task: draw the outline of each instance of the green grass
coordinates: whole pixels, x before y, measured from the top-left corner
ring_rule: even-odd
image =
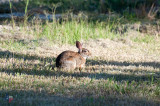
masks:
[[[67,43],[74,44],[76,40],[83,40],[81,39],[87,40],[91,38],[93,39],[100,38],[108,38],[112,39],[117,38],[121,35],[117,34],[116,34],[110,30],[114,28],[112,27],[116,27],[115,22],[110,22],[110,21],[103,23],[105,22],[95,22],[97,23],[92,22],[88,22],[88,20],[79,20],[81,21],[76,20],[73,20],[69,21],[62,21],[61,23],[57,22],[49,23],[48,21],[46,24],[39,26],[42,31],[43,32],[39,32],[38,33],[39,27],[37,31],[35,28],[34,32],[36,36],[41,37],[46,37],[51,40],[58,41],[61,43]]]
[[[146,43],[153,43],[155,41],[155,37],[150,35],[147,35],[143,36],[138,36],[132,40],[135,42]]]
[[[118,28],[122,28],[126,20],[124,18],[120,17],[114,19],[106,16],[102,21],[89,19],[88,17],[83,18],[83,14],[79,14],[77,18],[69,17],[65,18],[65,17],[58,21],[54,20],[53,22],[38,20],[31,20],[31,23],[25,21],[25,25],[19,23],[19,31],[16,30],[17,25],[11,30],[4,30],[4,35],[9,32],[12,36],[0,41],[0,105],[34,105],[32,106],[41,105],[85,105],[136,105],[160,105],[160,81],[159,74],[160,76],[159,58],[160,54],[158,50],[160,46],[154,42],[155,38],[149,35],[143,36],[138,36],[128,39],[134,41],[133,45],[124,44],[118,40],[118,42],[113,40],[123,38],[130,36],[125,34],[121,34]],[[55,64],[55,59],[61,48],[65,49],[71,46],[62,47],[63,44],[74,44],[76,40],[82,40],[86,41],[90,39],[94,39],[88,46],[100,55],[94,57],[94,53],[91,59],[87,60],[86,67],[81,73],[77,70],[73,71],[59,71],[53,68]],[[13,96],[14,100],[9,104],[5,99],[6,94]],[[102,43],[97,41],[99,38],[104,39],[111,39]],[[104,45],[103,51],[99,49]],[[30,39],[27,35],[32,37]],[[14,38],[18,34],[18,37]]]
[[[159,105],[160,92],[159,63],[153,62],[149,63],[140,61],[140,62],[127,61],[121,62],[117,59],[117,61],[108,60],[104,59],[107,57],[98,57],[87,60],[86,68],[81,73],[77,70],[73,71],[60,71],[52,69],[52,68],[55,63],[55,57],[47,56],[45,50],[39,55],[35,49],[34,53],[23,54],[23,50],[27,52],[32,45],[28,44],[24,44],[17,41],[11,42],[1,41],[7,51],[0,51],[0,69],[0,105],[8,105],[9,103],[4,99],[6,94],[13,96],[14,100],[9,105],[69,105],[73,104],[76,105],[132,105]],[[32,44],[40,47],[36,42]],[[113,58],[111,56],[106,58]],[[11,50],[15,52],[14,53],[10,51]],[[41,55],[44,54],[45,56]],[[0,47],[3,47],[2,45]]]
[[[38,41],[35,40],[35,41],[28,42],[30,41],[26,42],[24,40],[20,40],[18,41],[11,39],[13,40],[10,40],[0,41],[0,46],[3,48],[15,51],[21,51],[29,49],[33,49],[38,46],[39,46]]]
[[[98,38],[115,40],[116,39],[125,39],[127,36],[132,36],[131,39],[133,42],[139,42],[152,43],[157,38],[155,35],[147,34],[142,35],[139,31],[139,35],[133,36],[132,35],[132,33],[129,35],[126,33],[130,31],[130,26],[127,24],[133,25],[136,23],[140,25],[140,23],[144,23],[139,20],[135,21],[137,22],[128,20],[126,18],[118,16],[114,17],[108,17],[103,15],[97,16],[91,15],[87,15],[83,13],[80,13],[74,17],[73,14],[62,14],[62,19],[56,20],[54,18],[52,22],[51,22],[47,20],[31,19],[33,20],[27,21],[28,17],[25,17],[24,22],[24,24],[20,23],[17,23],[20,29],[20,32],[24,32],[22,33],[26,35],[31,35],[36,39],[42,38],[46,38],[52,41],[62,44],[74,44],[76,40],[81,40],[96,39]],[[18,32],[14,31],[10,31],[14,34]],[[16,24],[14,23],[10,23],[14,25]],[[7,29],[3,31],[7,32]]]
[[[92,72],[88,73],[89,72],[84,72],[80,74],[77,72],[72,73],[68,72],[56,72],[53,70],[47,70],[42,67],[44,66],[39,66],[39,68],[35,68],[33,65],[31,69],[20,69],[17,67],[22,72],[16,71],[16,67],[12,68],[2,69],[0,81],[1,88],[1,96],[0,100],[3,101],[1,104],[2,105],[8,104],[3,99],[6,93],[13,96],[15,100],[10,104],[15,105],[21,105],[25,103],[25,105],[29,103],[32,105],[40,105],[39,101],[40,99],[42,104],[61,104],[66,105],[71,102],[73,104],[77,103],[83,105],[90,105],[95,103],[101,105],[108,103],[113,104],[114,99],[118,99],[119,104],[123,105],[119,102],[124,100],[122,99],[128,98],[127,101],[130,103],[134,102],[140,105],[147,103],[156,105],[156,102],[148,102],[148,100],[152,100],[154,97],[154,101],[157,101],[158,98],[160,98],[159,91],[160,93],[159,84],[160,84],[159,80],[154,77],[153,78],[149,76],[142,79],[138,76],[133,79],[132,81],[123,80],[126,79],[130,80],[130,77],[126,75],[124,78],[120,75],[117,75],[118,79],[114,76],[109,76],[105,71],[99,70],[102,74]],[[64,98],[72,98],[68,101],[62,102]],[[136,99],[136,98],[140,98],[145,97],[148,99]],[[55,101],[58,101],[58,98],[60,98],[59,102],[56,103]],[[52,97],[57,95],[57,98]],[[76,97],[74,99],[71,97]],[[133,100],[129,98],[134,98]]]

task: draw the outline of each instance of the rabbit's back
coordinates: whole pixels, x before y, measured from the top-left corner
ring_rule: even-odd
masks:
[[[63,52],[59,55],[58,56],[56,60],[56,67],[65,69],[69,70],[76,69],[74,68],[79,67],[84,66],[85,62],[85,58],[84,60],[83,58],[79,53],[71,51],[65,51]]]

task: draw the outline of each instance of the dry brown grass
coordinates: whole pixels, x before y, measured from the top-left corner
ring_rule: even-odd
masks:
[[[55,63],[55,59],[59,53],[65,50],[70,50],[77,51],[77,48],[73,45],[66,44],[60,45],[56,43],[50,41],[45,38],[38,39],[32,36],[28,38],[20,32],[19,34],[15,34],[15,32],[8,34],[1,32],[0,51],[0,91],[0,105],[8,105],[7,101],[4,99],[6,94],[13,96],[14,98],[10,105],[78,105],[136,105],[144,105],[148,106],[153,105],[160,105],[160,48],[159,41],[149,43],[139,42],[141,43],[134,42],[129,38],[125,39],[125,41],[105,39],[91,39],[87,41],[82,41],[85,48],[89,49],[92,53],[92,57],[87,60],[86,67],[81,73],[77,70],[73,71],[59,71],[53,68]]]

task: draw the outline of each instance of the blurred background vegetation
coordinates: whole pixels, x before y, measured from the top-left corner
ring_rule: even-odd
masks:
[[[126,36],[128,32],[132,32],[128,30],[132,30],[137,31],[146,35],[146,36],[151,35],[155,35],[156,37],[160,36],[160,21],[159,23],[160,15],[160,0],[4,0],[0,2],[0,14],[7,13],[15,13],[22,12],[24,17],[14,17],[13,15],[11,20],[13,26],[16,26],[15,22],[20,21],[21,26],[30,26],[30,28],[33,28],[34,35],[41,37],[45,36],[52,40],[60,40],[58,41],[74,44],[75,40],[94,38],[108,38],[113,39],[119,37]],[[34,17],[38,15],[37,14],[40,14],[42,20],[36,21]],[[46,18],[47,17],[51,17],[52,24],[49,19],[44,21],[42,15]],[[0,17],[1,22],[7,22],[5,21],[1,21],[5,18]],[[56,13],[56,21],[53,19]],[[152,38],[147,38],[146,42]],[[134,41],[137,41],[137,38],[134,38]],[[132,34],[133,36],[133,31]]]
[[[143,18],[151,8],[153,4],[154,8],[159,9],[160,4],[160,0],[29,0],[29,6],[28,7],[29,9],[34,8],[41,7],[39,8],[44,8],[51,12],[53,8],[56,4],[56,12],[59,13],[64,13],[70,11],[74,13],[76,13],[80,11],[94,13],[102,13],[117,12],[121,14],[131,14],[137,17]],[[24,11],[26,3],[28,0],[11,0],[11,1],[13,4],[13,12],[21,11],[25,12]],[[10,12],[9,5],[9,0],[2,0],[7,2],[1,2],[0,5],[0,13],[9,12]],[[158,10],[156,13],[156,16],[160,15],[159,14]]]

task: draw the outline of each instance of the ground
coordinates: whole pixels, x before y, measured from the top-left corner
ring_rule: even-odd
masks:
[[[160,105],[160,46],[158,39],[153,42],[149,43],[139,42],[134,42],[129,39],[114,40],[108,39],[98,39],[81,40],[83,47],[88,49],[93,55],[87,60],[86,64],[86,68],[80,72],[78,70],[72,71],[60,71],[55,68],[55,59],[62,51],[69,50],[77,51],[76,45],[64,44],[59,44],[49,40],[45,38],[36,38],[31,35],[26,35],[21,32],[12,32],[13,28],[12,27],[2,25],[0,32],[0,91],[0,105],[8,105],[9,103],[5,98],[6,94],[13,96],[13,100],[10,105],[75,105],[120,105],[143,106],[141,105],[150,106],[156,106]],[[11,32],[5,31],[1,29],[6,27],[6,29],[11,31]]]

